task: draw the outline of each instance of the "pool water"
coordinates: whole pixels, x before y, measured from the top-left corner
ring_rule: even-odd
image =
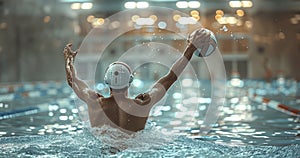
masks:
[[[76,98],[71,89],[63,82],[45,82],[2,85],[0,89],[0,147],[1,157],[252,157],[300,157],[300,130],[299,117],[285,113],[269,107],[265,104],[253,100],[246,94],[250,90],[255,90],[257,94],[273,99],[298,110],[300,101],[297,92],[288,93],[293,87],[278,88],[276,83],[270,84],[259,81],[244,81],[245,85],[241,87],[228,86],[225,104],[216,123],[212,125],[211,130],[206,134],[201,133],[199,127],[202,123],[210,102],[210,84],[203,80],[200,85],[196,90],[195,86],[185,87],[185,96],[180,96],[180,88],[175,84],[169,93],[164,104],[155,106],[152,112],[146,129],[137,133],[133,136],[127,135],[115,129],[107,127],[90,129],[87,124],[82,122],[74,101]],[[197,103],[188,104],[188,100],[195,96],[192,92],[198,91],[200,87],[201,96]],[[264,88],[269,85],[269,89]]]
[[[182,136],[177,137],[172,141],[154,145],[150,144],[146,146],[133,147],[122,151],[119,151],[113,148],[107,146],[97,140],[88,131],[76,134],[51,135],[39,136],[24,136],[8,138],[10,137],[1,138],[1,152],[3,157],[78,157],[151,157],[299,157],[300,152],[299,145],[277,146],[231,146],[221,145],[207,141],[192,139]],[[159,137],[158,135],[151,137]]]

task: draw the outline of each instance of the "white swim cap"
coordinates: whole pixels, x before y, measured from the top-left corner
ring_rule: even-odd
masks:
[[[129,86],[133,79],[133,76],[130,68],[126,63],[122,62],[115,62],[111,64],[110,64],[108,68],[106,70],[104,78],[105,83],[109,85],[111,89],[121,89]]]

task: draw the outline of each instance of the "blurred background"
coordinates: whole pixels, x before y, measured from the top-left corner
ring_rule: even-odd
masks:
[[[202,139],[199,127],[206,124],[208,116],[213,116],[211,120],[220,118],[212,127],[210,135],[217,136],[209,141],[227,144],[281,145],[299,144],[299,138],[300,73],[298,69],[300,65],[300,0],[203,0],[197,1],[153,0],[147,1],[135,0],[0,0],[0,137],[14,136],[60,134],[82,132],[83,125],[79,119],[88,121],[86,105],[79,100],[67,84],[62,51],[66,44],[73,42],[73,49],[81,48],[75,64],[79,77],[85,79],[95,89],[102,94],[109,95],[109,87],[103,83],[104,71],[110,63],[122,57],[122,61],[140,66],[134,69],[135,77],[129,90],[130,97],[146,92],[152,84],[169,70],[166,65],[171,65],[186,47],[186,36],[201,25],[216,34],[219,49],[223,58],[227,76],[225,104],[220,113],[209,113],[215,107],[210,105],[214,95],[210,80],[210,74],[203,58],[193,57],[190,64],[162,102],[154,107],[149,120],[154,121],[157,127],[178,134]],[[7,139],[8,144],[3,150],[22,153],[32,153]],[[82,148],[82,137],[78,135],[78,145],[81,151],[89,148]],[[37,148],[29,144],[29,151],[42,150],[45,147]],[[59,151],[67,146],[59,141]],[[218,64],[213,62],[209,62],[213,68]],[[50,147],[54,143],[45,139]],[[154,10],[158,6],[167,8]],[[292,152],[283,149],[287,155]],[[97,57],[103,52],[101,59]],[[223,91],[215,88],[215,92]],[[64,136],[57,139],[65,140]],[[95,77],[96,83],[91,82]],[[12,145],[16,150],[11,150]]]
[[[164,0],[136,1],[88,0],[0,0],[0,83],[11,82],[65,80],[64,63],[62,53],[64,46],[70,42],[74,43],[74,49],[79,47],[82,41],[92,28],[102,25],[107,17],[125,9],[147,8],[151,6],[158,6],[171,8],[185,13],[215,33],[218,41],[219,47],[224,59],[227,75],[237,74],[244,79],[264,79],[269,80],[273,78],[284,77],[300,80],[299,62],[300,56],[300,0],[257,0],[243,1],[216,0],[186,1]],[[172,21],[159,21],[164,15],[150,13],[149,18],[153,19],[155,25],[162,29],[167,26],[189,29],[188,24],[182,23],[182,16],[174,14]],[[135,45],[129,37],[124,40],[120,40],[119,44],[113,45],[109,51],[111,55],[122,53]],[[172,39],[165,39],[165,43],[169,41],[176,48],[181,50],[185,47],[179,46],[180,41],[172,43]],[[131,19],[134,22],[143,15],[134,15]],[[209,77],[207,73],[200,72],[202,78]],[[123,26],[116,22],[112,29]],[[136,33],[132,32],[124,36],[129,36]],[[200,67],[195,71],[203,71]]]

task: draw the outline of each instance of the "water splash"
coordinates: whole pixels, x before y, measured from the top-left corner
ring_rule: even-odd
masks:
[[[146,129],[130,135],[116,128],[113,128],[107,125],[105,125],[100,128],[92,128],[91,131],[94,136],[103,143],[108,146],[115,148],[119,150],[131,149],[139,149],[139,150],[143,149],[143,150],[152,148],[156,148],[163,145],[173,141],[177,137],[168,133],[166,133],[158,129],[152,125],[148,126]]]

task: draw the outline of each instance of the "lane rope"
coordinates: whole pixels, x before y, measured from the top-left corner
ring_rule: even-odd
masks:
[[[21,116],[30,115],[43,112],[54,111],[58,110],[60,108],[69,108],[72,103],[73,105],[73,102],[74,100],[70,98],[64,98],[60,99],[55,99],[55,101],[51,103],[42,103],[34,105],[30,105],[30,106],[13,110],[8,111],[4,111],[0,112],[0,120],[12,118]]]
[[[249,98],[258,103],[266,104],[269,107],[281,112],[285,113],[289,115],[300,117],[300,110],[296,109],[286,105],[279,102],[266,97],[261,96],[254,93],[255,94],[249,95],[248,94]]]

